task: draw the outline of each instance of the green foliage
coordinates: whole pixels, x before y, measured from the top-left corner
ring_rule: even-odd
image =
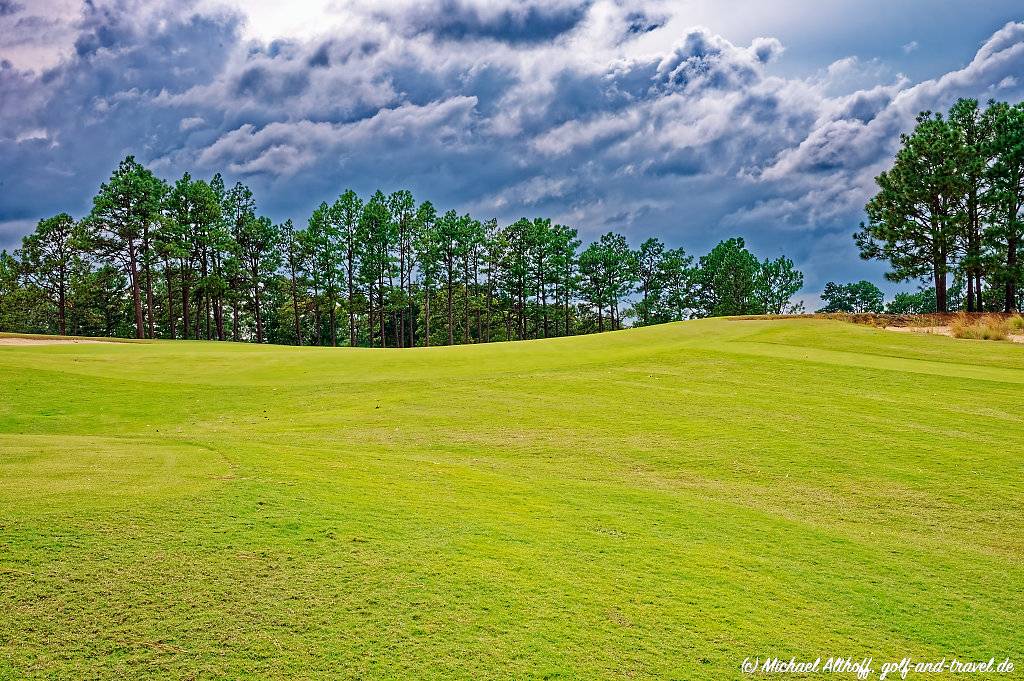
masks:
[[[886,306],[885,312],[891,314],[931,314],[937,312],[937,306],[934,288],[929,288],[915,293],[903,292],[897,293],[894,297]]]
[[[877,286],[865,279],[858,282],[843,284],[831,282],[826,283],[820,298],[827,304],[817,311],[823,313],[883,313],[883,306],[884,294]]]
[[[18,280],[20,271],[20,266],[16,259],[5,250],[0,250],[0,331],[9,331],[18,329],[17,320],[15,314],[18,308],[15,299],[18,294],[23,290]]]
[[[875,178],[880,191],[866,205],[868,221],[854,237],[863,257],[887,260],[893,268],[885,276],[894,282],[931,277],[936,289],[939,312],[946,312],[946,280],[955,251],[960,222],[957,213],[964,190],[963,176],[957,171],[965,161],[957,132],[941,115],[924,112],[917,117],[917,125],[912,134],[901,136],[901,147],[892,168]]]
[[[61,335],[67,335],[68,298],[70,291],[72,273],[80,259],[73,243],[73,237],[76,226],[73,218],[65,212],[39,222],[34,232],[23,239],[21,248],[14,255],[20,261],[21,273],[28,286],[38,291],[53,307],[57,316],[57,327]]]
[[[39,288],[23,285],[22,276],[22,266],[17,259],[6,251],[0,251],[0,331],[14,331],[32,333],[55,333],[59,331],[53,323],[52,305]]]
[[[306,258],[305,263],[307,269],[313,273],[318,289],[323,291],[323,304],[327,311],[327,329],[326,338],[322,335],[322,330],[318,329],[317,343],[337,346],[337,316],[343,284],[345,280],[345,231],[347,227],[346,219],[352,219],[351,208],[341,203],[330,205],[325,202],[315,209],[308,222],[308,226],[302,236],[302,244]]]
[[[686,252],[650,238],[633,251],[623,234],[608,232],[584,248],[576,230],[541,217],[523,218],[505,227],[451,210],[440,215],[430,202],[417,203],[409,191],[376,192],[365,202],[351,189],[316,207],[301,230],[289,220],[279,226],[259,214],[252,191],[239,181],[229,188],[219,173],[208,181],[185,174],[169,187],[129,156],[122,162],[94,200],[94,210],[77,227],[66,214],[54,223],[74,228],[67,250],[74,267],[36,256],[38,249],[22,249],[14,260],[27,276],[16,276],[7,300],[19,299],[18,312],[6,315],[11,329],[59,332],[59,288],[49,284],[64,281],[65,296],[71,269],[81,269],[82,303],[100,307],[77,315],[101,335],[125,329],[123,320],[100,323],[121,306],[115,292],[105,288],[120,281],[107,272],[93,282],[88,275],[101,265],[120,269],[130,304],[126,313],[137,337],[206,339],[298,344],[397,347],[529,339],[597,332],[742,311],[788,313],[800,308],[790,302],[804,279],[787,257],[760,262],[737,240],[724,242],[697,267]]]
[[[950,110],[948,120],[956,135],[959,146],[959,170],[962,190],[962,202],[957,211],[957,242],[959,259],[954,276],[954,287],[962,281],[965,285],[961,300],[949,300],[948,304],[952,308],[965,301],[968,312],[981,308],[981,278],[985,272],[984,235],[986,179],[986,162],[989,152],[987,146],[991,137],[991,122],[988,113],[983,114],[976,99],[959,99]]]
[[[99,192],[94,198],[92,211],[81,223],[77,239],[81,248],[106,263],[120,268],[127,276],[132,296],[136,338],[145,337],[143,302],[143,269],[147,266],[149,230],[159,222],[166,186],[147,169],[129,155],[119,165],[109,180],[101,185]]]
[[[95,269],[83,267],[76,270],[73,277],[71,290],[72,308],[71,318],[74,335],[117,337],[131,336],[132,331],[130,321],[131,317],[132,301],[128,288],[127,279],[121,270],[110,265],[105,265]]]
[[[634,284],[633,272],[636,268],[635,257],[623,236],[615,233],[606,233],[596,242],[591,244],[580,254],[579,269],[582,278],[580,289],[582,297],[596,310],[598,331],[604,331],[606,318],[612,330],[622,328],[619,306],[622,300],[632,292]]]
[[[634,312],[639,318],[639,325],[645,326],[653,322],[654,316],[654,309],[660,296],[662,285],[662,267],[665,260],[665,246],[659,239],[651,238],[643,242],[638,250],[634,255],[639,290],[642,295],[641,299],[634,308]]]
[[[992,103],[986,113],[992,133],[988,152],[992,160],[986,171],[989,188],[983,200],[990,213],[990,225],[983,238],[990,249],[989,260],[992,279],[1004,292],[1003,309],[1008,312],[1020,308],[1019,289],[1024,288],[1024,265],[1020,252],[1024,238],[1024,102],[1012,107],[1005,103]]]
[[[556,223],[552,228],[548,243],[551,250],[549,258],[556,301],[560,308],[561,328],[560,333],[556,324],[555,334],[570,335],[574,332],[574,322],[570,307],[579,290],[580,281],[577,254],[581,243],[576,230]],[[485,243],[485,253],[490,251]]]
[[[634,254],[633,258],[636,268],[637,290],[640,296],[631,313],[636,319],[635,325],[639,326],[685,320],[694,313],[696,307],[695,272],[692,266],[693,260],[683,249],[667,249],[659,239],[647,239]]]
[[[724,316],[758,314],[763,313],[762,303],[758,299],[758,281],[761,262],[746,248],[743,238],[733,238],[721,242],[708,254],[700,258],[697,276],[698,285],[699,307],[702,316]]]
[[[937,309],[944,313],[956,301],[947,295],[947,275],[953,273],[964,286],[962,299],[968,311],[1001,308],[1008,312],[1019,308],[1024,271],[1019,254],[1024,233],[1024,106],[991,101],[983,111],[976,100],[961,99],[951,107],[948,118],[929,112],[920,113],[913,133],[903,136],[893,167],[876,177],[879,192],[866,205],[868,220],[854,236],[863,258],[887,260],[892,269],[885,275],[892,281],[921,280],[935,288]]]
[[[264,342],[262,307],[263,290],[270,285],[282,261],[281,252],[278,247],[280,240],[280,228],[272,223],[269,218],[248,215],[241,222],[234,235],[238,253],[249,289],[251,309],[255,323],[255,342],[260,343]]]
[[[203,302],[215,297],[218,302],[230,291],[226,277],[225,255],[232,252],[231,225],[226,218],[223,185],[218,176],[211,185],[201,180],[194,180],[186,172],[170,190],[164,202],[163,219],[155,234],[155,250],[164,263],[165,284],[168,292],[166,316],[169,336],[175,337],[176,316],[172,288],[176,285],[180,292],[181,333],[186,339],[191,331],[197,339],[201,331],[200,319],[204,312]],[[177,264],[176,278],[172,273],[170,262]]]
[[[792,302],[793,296],[802,288],[804,281],[803,274],[795,268],[793,261],[783,255],[773,260],[765,259],[761,264],[756,281],[756,296],[762,313],[775,315],[788,314],[797,314],[803,311],[803,302]]]

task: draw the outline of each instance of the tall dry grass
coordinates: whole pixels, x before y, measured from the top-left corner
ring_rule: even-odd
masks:
[[[973,318],[965,314],[959,314],[950,322],[950,331],[955,338],[985,340],[1007,340],[1011,330],[1011,321],[1005,318],[993,315],[989,315]]]

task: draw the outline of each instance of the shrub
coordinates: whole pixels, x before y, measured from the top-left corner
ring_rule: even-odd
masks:
[[[950,327],[952,335],[957,338],[984,340],[1007,340],[1011,326],[1009,321],[997,316],[986,316],[978,318],[972,318],[965,314],[961,313],[952,320]]]
[[[937,312],[935,288],[931,288],[914,293],[901,292],[896,294],[893,300],[886,305],[886,312],[890,314],[928,314]]]
[[[1008,320],[1010,331],[1013,333],[1017,333],[1024,332],[1024,318],[1019,313]]]

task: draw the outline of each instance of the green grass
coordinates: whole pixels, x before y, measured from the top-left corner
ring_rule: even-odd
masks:
[[[1024,669],[1024,347],[887,331],[821,320],[761,321],[706,320],[573,339],[415,350],[348,350],[176,342],[0,348],[0,677],[352,678],[738,678],[744,656],[874,656],[875,660],[1008,657]]]

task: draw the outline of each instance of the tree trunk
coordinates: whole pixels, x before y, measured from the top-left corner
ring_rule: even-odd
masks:
[[[356,333],[354,303],[354,288],[353,277],[354,255],[354,250],[350,244],[347,250],[347,261],[348,265],[347,272],[348,296],[349,321],[350,341],[350,347],[356,346]]]
[[[321,322],[322,318],[320,306],[320,302],[319,285],[314,271],[314,277],[313,282],[314,294],[313,298],[314,304],[313,308],[315,336],[313,340],[315,345],[322,346],[323,344],[322,323]]]
[[[526,307],[526,282],[522,281],[520,286],[519,311],[519,339],[522,340],[526,339],[527,335],[526,316],[527,312]]]
[[[291,289],[293,305],[294,325],[296,340],[296,344],[301,347],[302,344],[301,327],[298,306],[294,263],[290,258]]]
[[[453,296],[452,283],[452,271],[451,267],[448,267],[447,288],[447,298],[446,302],[447,308],[447,319],[448,341],[448,345],[454,345],[453,324],[453,315],[452,300]]]
[[[425,348],[430,346],[430,295],[431,293],[429,287],[425,287],[424,292],[425,323],[424,344]]]
[[[401,295],[406,294],[405,283],[405,254],[406,248],[405,243],[404,228],[400,234],[400,255],[399,290]],[[403,347],[405,343],[405,311],[404,306],[399,305],[396,311],[397,317],[396,332],[398,340],[397,347]]]
[[[376,281],[367,284],[367,297],[368,305],[367,328],[369,347],[375,347],[377,330],[376,301]]]
[[[542,277],[540,286],[541,294],[541,302],[543,318],[543,337],[545,338],[549,337],[549,321],[546,297],[546,284]]]
[[[332,347],[337,347],[337,328],[336,311],[337,303],[332,293],[330,304],[330,313],[329,318],[331,342]]]
[[[384,273],[382,268],[378,284],[378,308],[380,325],[381,343],[381,348],[386,348],[386,311],[384,285]]]
[[[374,347],[374,326],[375,322],[374,311],[374,297],[372,284],[368,282],[366,291],[367,295],[367,314],[366,323],[368,344],[370,348]]]
[[[482,312],[479,303],[477,300],[476,310],[477,342],[484,342],[482,318]],[[479,265],[479,256],[474,256],[474,289],[476,296],[480,296]]]
[[[490,342],[492,337],[492,329],[493,315],[492,311],[493,299],[493,290],[491,269],[493,268],[493,264],[488,267],[486,286],[487,284],[486,315],[486,329],[485,342]]]
[[[136,331],[136,338],[140,339],[144,338],[144,327],[142,305],[138,269],[136,255],[135,246],[132,242],[129,246],[130,275]]]
[[[214,314],[217,336],[218,341],[225,341],[223,309],[223,305],[221,297],[218,295],[215,300],[214,309]]]
[[[190,308],[189,301],[190,295],[188,275],[183,262],[181,263],[181,288],[183,311],[182,339],[187,339],[190,331]]]
[[[202,318],[202,313],[203,309],[202,305],[203,299],[203,291],[201,287],[197,298],[194,319],[194,329],[193,333],[195,341],[200,339],[200,333]]]
[[[645,278],[642,285],[643,291],[643,311],[642,322],[644,326],[648,325],[649,317],[648,319],[649,299],[649,288],[647,280]]]
[[[948,312],[947,305],[946,274],[944,265],[936,263],[934,270],[934,280],[936,295],[937,312],[944,313]]]
[[[66,275],[61,271],[60,282],[58,288],[58,320],[60,335],[67,335],[66,318],[66,288],[64,283]]]
[[[215,301],[215,318],[218,341],[225,341],[223,291],[219,289]],[[215,273],[218,279],[218,282],[222,281],[222,276],[223,270],[220,252],[215,252],[214,259]]]
[[[555,315],[554,328],[554,332],[556,336],[560,335],[558,327],[557,314],[559,310],[561,297],[562,296],[560,283],[557,278],[554,282],[553,299],[553,314]]]
[[[413,303],[413,257],[410,253],[409,260],[409,277],[405,284],[410,288],[406,293],[406,298],[409,302],[409,347],[416,347],[416,307]]]
[[[470,317],[469,292],[469,258],[467,254],[464,264],[463,278],[464,288],[463,302],[464,304],[464,333],[463,344],[469,344],[470,340]]]
[[[146,287],[148,326],[149,337],[152,339],[155,338],[155,315],[154,310],[155,308],[152,281],[152,269],[147,256],[144,262],[144,267],[146,282]]]
[[[263,329],[261,311],[261,299],[259,283],[259,277],[258,266],[253,266],[252,270],[254,299],[254,313],[256,324],[256,339],[257,343],[263,343]]]
[[[196,336],[197,340],[200,336],[199,332],[200,328],[204,328],[205,339],[209,340],[211,335],[209,283],[209,274],[208,257],[205,247],[202,251],[201,262],[202,287],[200,296],[197,302],[196,319],[196,325],[197,331]]]
[[[143,231],[143,237],[142,268],[145,279],[146,291],[146,313],[149,338],[155,338],[154,301],[152,281],[152,270],[150,260],[150,252],[149,229],[147,224]]]
[[[974,280],[972,268],[967,271],[966,292],[966,312],[974,312],[975,303],[974,296]]]
[[[563,297],[564,319],[565,336],[570,336],[570,319],[569,296],[569,284],[568,286],[569,277],[567,272],[565,281],[563,283]]]
[[[978,211],[977,178],[971,176],[972,186],[968,199],[968,242],[967,293],[966,308],[968,312],[973,312],[975,308],[974,289],[974,273],[977,269],[980,246],[979,219]]]
[[[175,331],[176,321],[173,308],[173,298],[172,275],[170,265],[168,260],[164,260],[166,284],[167,288],[168,304],[167,315],[168,313],[168,322],[170,339],[175,339],[176,335]]]
[[[398,316],[395,309],[392,307],[391,314],[391,319],[393,327],[395,342],[395,347],[401,347],[401,337],[399,331],[399,325]],[[393,293],[394,289],[393,276],[389,270],[387,281],[388,279],[388,286],[387,291]]]
[[[1008,313],[1016,310],[1017,280],[1017,267],[1018,259],[1017,255],[1018,243],[1018,238],[1015,232],[1013,225],[1015,221],[1011,215],[1010,230],[1010,234],[1007,240],[1007,265],[1008,275],[1005,287],[1005,292],[1004,311]]]

